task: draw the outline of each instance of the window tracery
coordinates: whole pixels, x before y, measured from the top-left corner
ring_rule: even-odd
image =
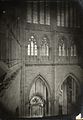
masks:
[[[58,55],[61,56],[65,56],[76,57],[77,55],[76,45],[74,41],[73,42],[73,38],[71,41],[66,41],[66,38],[65,40],[64,36],[60,38],[58,46]]]
[[[33,35],[29,38],[28,43],[28,47],[27,45],[28,49],[27,50],[28,56],[37,56],[37,45],[35,37]]]
[[[47,37],[44,37],[42,40],[40,50],[40,56],[49,56],[49,48],[47,40]]]
[[[60,56],[66,56],[65,43],[63,38],[61,38],[61,41],[60,39],[58,49],[59,55]]]
[[[38,105],[43,106],[43,104],[44,104],[42,99],[38,96],[35,96],[31,99],[30,104],[33,105]]]
[[[77,53],[75,52],[77,52],[75,43],[73,41],[71,44],[70,52],[70,56],[75,56],[73,57],[77,56]]]

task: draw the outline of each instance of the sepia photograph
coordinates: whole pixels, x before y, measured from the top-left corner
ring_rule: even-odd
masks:
[[[0,120],[83,120],[83,0],[0,0]]]

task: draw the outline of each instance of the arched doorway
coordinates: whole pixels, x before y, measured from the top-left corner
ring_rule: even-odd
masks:
[[[61,103],[62,109],[62,114],[66,114],[71,115],[69,114],[74,114],[78,113],[80,106],[79,108],[80,104],[79,106],[80,103],[79,99],[80,101],[79,97],[80,99],[80,90],[78,82],[73,78],[75,77],[69,76],[65,79],[65,80],[61,86],[62,96],[61,94],[62,100],[62,105]]]
[[[50,94],[47,82],[43,79],[44,78],[39,75],[36,79],[32,85],[30,92],[30,97],[29,95],[30,100],[29,104],[30,103],[29,107],[30,105],[30,116],[33,117],[41,117],[49,115],[50,112],[49,103],[50,105],[49,100],[49,94]]]

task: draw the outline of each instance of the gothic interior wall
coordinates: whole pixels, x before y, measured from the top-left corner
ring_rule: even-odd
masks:
[[[76,115],[81,112],[82,114],[83,108],[83,78],[83,41],[82,43],[83,35],[82,36],[83,28],[83,16],[82,9],[78,1],[64,1],[66,0],[60,1],[56,0],[55,2],[47,1],[35,1],[33,0],[31,1],[16,2],[10,1],[1,1],[0,4],[0,107],[0,116],[5,117],[3,116],[28,117],[41,117],[45,116],[68,115]]]

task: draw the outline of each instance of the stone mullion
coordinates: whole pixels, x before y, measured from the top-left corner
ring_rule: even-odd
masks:
[[[45,44],[45,56],[47,56],[47,44]]]
[[[72,25],[73,23],[73,12],[72,3],[70,3],[70,27],[74,26]]]
[[[63,56],[63,45],[62,43],[61,50],[61,56]]]
[[[73,6],[73,10],[72,8],[73,14],[73,22],[72,27],[74,27],[74,4]]]
[[[46,0],[44,3],[44,24],[46,24]]]
[[[30,57],[31,55],[31,40],[30,42]]]
[[[40,23],[40,3],[38,1],[37,11],[38,9],[38,17],[37,15],[38,19],[38,23]]]
[[[74,26],[76,29],[76,7],[75,4],[73,10],[74,8]]]
[[[70,3],[68,1],[68,27],[70,27],[70,18],[71,20],[70,15]]]
[[[66,28],[66,2],[64,2],[64,25]]]
[[[31,8],[32,14],[31,13],[32,24],[33,22],[33,3],[34,5],[33,1],[31,4]]]
[[[63,24],[65,28],[65,8],[64,10],[65,6],[64,1],[63,4]]]
[[[60,27],[61,25],[62,20],[61,11],[61,3],[59,4],[60,6],[59,6],[60,18]]]
[[[60,13],[61,15],[60,10],[60,3],[57,2],[57,26],[60,26],[61,22],[61,18]]]
[[[65,11],[66,11],[65,16],[65,26],[68,27],[68,2],[66,2]]]
[[[35,56],[35,43],[33,41],[33,56]]]
[[[60,6],[61,4],[60,9],[60,25],[62,28],[63,17],[62,13],[63,15],[63,3],[61,1]]]
[[[78,15],[77,20],[77,26],[79,29],[80,26],[80,21],[81,23],[80,19],[80,15],[81,17],[79,9],[77,9],[77,17]]]

